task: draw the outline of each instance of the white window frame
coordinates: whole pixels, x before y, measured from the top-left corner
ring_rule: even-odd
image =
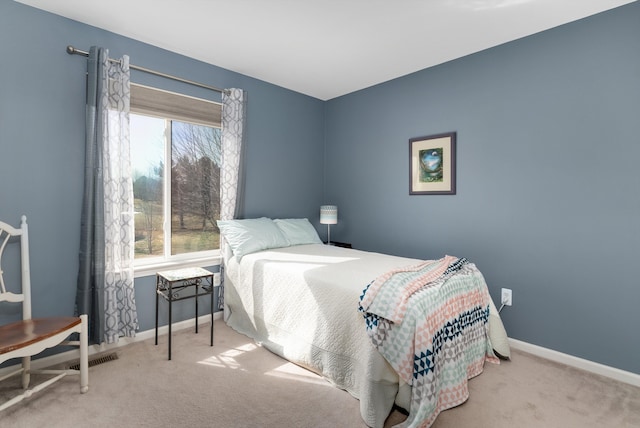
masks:
[[[171,253],[171,168],[165,168],[163,179],[163,231],[164,243],[162,256],[153,256],[141,258],[134,260],[134,277],[141,277],[153,275],[160,270],[187,267],[205,267],[219,265],[221,261],[220,249],[173,255]],[[199,119],[191,120],[186,116],[175,117],[171,113],[153,111],[153,108],[140,108],[134,105],[136,98],[132,96],[131,113],[159,118],[167,121],[168,125],[165,129],[164,159],[165,165],[171,165],[171,128],[173,120],[220,128],[220,124],[210,122],[204,123]],[[161,97],[164,93],[171,97],[180,96],[185,103],[192,99],[195,105],[206,106],[210,104],[215,108],[221,109],[221,103],[188,96],[132,83],[132,93],[138,87]]]

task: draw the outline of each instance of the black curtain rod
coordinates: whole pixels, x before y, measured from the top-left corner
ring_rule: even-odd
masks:
[[[208,85],[182,78],[171,75],[146,68],[130,64],[130,68],[136,70],[155,75],[170,79],[189,84],[214,91],[220,93],[226,93],[226,90],[221,89]],[[67,53],[71,55],[79,55],[87,57],[90,56],[88,52],[77,49],[69,44],[66,49]],[[108,59],[112,62],[120,63],[120,60],[111,59]]]

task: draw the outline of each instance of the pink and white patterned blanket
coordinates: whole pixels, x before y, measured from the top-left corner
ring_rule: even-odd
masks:
[[[440,412],[463,403],[469,397],[468,380],[482,372],[485,360],[499,363],[492,349],[488,334],[488,325],[490,297],[484,278],[475,265],[462,258],[446,256],[440,260],[422,262],[416,265],[398,269],[383,274],[366,287],[360,299],[359,309],[365,317],[368,334],[373,344],[397,372],[400,378],[412,386],[411,406],[408,417],[399,427],[430,427]]]

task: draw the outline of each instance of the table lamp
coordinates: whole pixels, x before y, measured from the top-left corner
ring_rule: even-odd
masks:
[[[328,235],[327,244],[330,245],[330,224],[337,224],[337,216],[338,212],[337,210],[337,206],[333,205],[322,205],[320,208],[320,224],[327,224]]]

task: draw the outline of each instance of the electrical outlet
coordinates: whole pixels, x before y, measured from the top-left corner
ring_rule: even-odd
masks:
[[[512,289],[502,288],[501,293],[501,302],[503,305],[510,306],[512,305]]]
[[[221,285],[221,277],[219,272],[216,272],[213,274],[214,286],[218,286]]]

